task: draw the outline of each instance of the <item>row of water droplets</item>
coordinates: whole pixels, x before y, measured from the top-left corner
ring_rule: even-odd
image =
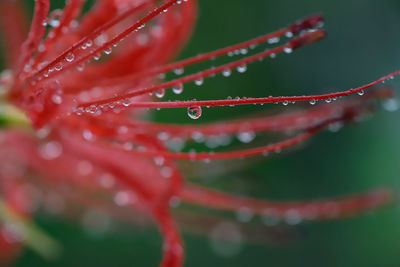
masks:
[[[61,71],[65,64],[73,62],[76,58],[76,50],[70,52],[66,55],[64,59],[57,62],[47,69],[42,76],[37,77],[36,80],[32,80],[31,83],[32,86],[36,85],[36,83],[44,78],[47,78],[54,71]],[[94,40],[88,39],[78,48],[82,51],[86,50],[90,48],[95,44],[99,47],[103,46],[108,40],[108,36],[104,33],[103,33],[92,39]],[[50,15],[48,19],[43,22],[43,26],[50,26],[54,28],[59,27],[60,23],[60,19],[62,15],[63,10],[54,10]],[[118,46],[116,41],[115,43],[101,50],[106,55],[112,54],[112,46],[114,47]],[[75,68],[79,71],[83,71],[85,66],[90,60],[90,59],[85,62],[80,62]],[[97,52],[92,58],[97,61],[101,59],[101,52]],[[145,23],[136,28],[133,33],[137,32],[141,30],[145,27]],[[31,72],[31,64],[27,64],[25,67],[25,72]],[[38,71],[45,67],[49,62],[43,62],[37,70]],[[76,21],[71,22],[71,26],[76,27],[78,26],[78,22]],[[189,0],[179,0],[175,4],[180,4]],[[93,53],[100,48],[94,49],[89,53]],[[121,38],[118,42],[122,41],[126,38]],[[43,45],[38,47],[43,49],[45,49]],[[163,12],[167,12],[166,8]],[[50,38],[52,36],[47,36]]]
[[[253,44],[246,48],[242,48],[227,52],[227,56],[232,57],[236,55],[247,55],[250,48],[251,50],[256,49],[258,44]],[[195,120],[200,118],[202,114],[202,107],[197,106],[187,108],[188,117]],[[171,88],[175,94],[182,94],[184,86],[180,83]],[[246,63],[236,67],[237,73],[244,73],[247,71],[247,67]],[[155,92],[155,97],[162,99],[165,95],[165,89],[160,89]],[[266,42],[269,44],[276,44],[280,42],[280,37],[273,37]],[[180,67],[173,70],[174,74],[179,76],[184,74],[184,68]],[[232,73],[232,69],[226,69],[221,72],[224,77],[230,77]],[[204,78],[202,77],[195,80],[194,84],[201,87],[204,83]],[[287,31],[286,36],[288,38],[293,38],[293,33]],[[293,51],[287,47],[283,51],[287,53],[291,53]],[[161,78],[164,78],[166,74],[162,73],[157,75]],[[275,58],[276,56],[275,54],[271,54],[270,58]],[[235,99],[240,100],[238,97]],[[149,94],[152,95],[152,93]]]

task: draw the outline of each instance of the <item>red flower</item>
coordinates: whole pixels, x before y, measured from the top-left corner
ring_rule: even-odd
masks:
[[[201,101],[150,102],[152,94],[162,99],[166,91],[172,89],[177,95],[182,92],[184,84],[191,82],[201,85],[204,79],[219,74],[229,76],[233,68],[243,73],[249,63],[282,53],[288,53],[326,37],[322,27],[323,18],[318,15],[307,18],[276,32],[236,45],[174,63],[167,63],[175,57],[190,35],[196,16],[196,2],[192,0],[169,0],[157,8],[157,1],[121,0],[102,0],[78,22],[84,0],[68,0],[64,10],[49,11],[49,0],[36,0],[34,16],[26,41],[24,24],[20,23],[24,17],[18,3],[4,0],[0,6],[3,27],[8,47],[9,70],[3,72],[1,86],[5,91],[7,103],[3,103],[6,111],[3,120],[0,178],[4,208],[22,220],[28,220],[35,208],[32,194],[26,185],[33,183],[42,190],[56,193],[63,198],[120,215],[112,205],[126,206],[134,212],[151,217],[157,222],[165,240],[162,266],[181,266],[184,260],[184,247],[170,207],[179,201],[229,211],[244,210],[249,213],[285,220],[292,225],[304,220],[324,220],[348,217],[389,203],[392,199],[392,191],[384,189],[336,199],[325,199],[308,202],[274,202],[233,196],[187,183],[175,160],[203,161],[252,157],[282,150],[303,142],[329,126],[351,122],[371,111],[371,99],[392,97],[391,91],[383,89],[359,98],[315,107],[291,113],[267,117],[263,116],[205,125],[176,125],[147,122],[141,119],[145,113],[141,108],[185,108],[190,118],[197,119],[202,115],[202,107],[253,104],[278,103],[288,104],[296,101],[308,101],[313,104],[322,99],[329,103],[339,97],[358,93],[400,73],[398,71],[360,88],[330,94],[307,96],[247,98]],[[271,131],[298,133],[292,137],[277,143],[248,149],[225,152],[178,153],[169,147],[174,141],[184,142],[211,140],[212,146],[223,144],[234,135],[247,144],[258,134]],[[242,53],[243,57],[226,64],[183,76],[184,68],[222,56]],[[248,48],[276,43],[285,35],[290,39],[286,44],[276,44],[272,49],[248,52]],[[0,246],[15,250],[15,243],[0,237]],[[163,82],[165,74],[174,71],[179,78]],[[3,229],[7,228],[8,220],[3,220]],[[56,205],[53,200],[48,205]]]

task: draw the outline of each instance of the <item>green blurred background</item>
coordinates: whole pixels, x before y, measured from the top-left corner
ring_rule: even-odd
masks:
[[[335,89],[349,89],[373,80],[398,68],[400,60],[399,46],[400,42],[400,0],[247,0],[200,0],[199,20],[193,37],[182,54],[182,58],[212,50],[257,36],[280,28],[308,15],[321,12],[326,18],[327,38],[319,43],[303,48],[290,55],[279,55],[276,59],[252,64],[245,74],[234,74],[229,78],[219,77],[207,80],[201,88],[189,85],[185,89],[182,99],[220,99],[235,95],[251,97],[270,95],[282,95],[320,93]],[[399,188],[400,160],[400,125],[399,112],[390,113],[382,111],[360,124],[349,126],[337,133],[323,132],[299,150],[272,157],[261,163],[229,176],[207,181],[206,185],[230,192],[272,199],[312,199],[347,194],[384,186]],[[226,257],[219,254],[210,246],[210,237],[184,233],[187,250],[186,267],[207,266],[400,266],[400,211],[398,207],[391,207],[358,218],[342,221],[301,224],[293,230],[301,234],[297,241],[282,246],[270,245],[244,245],[236,254]],[[161,239],[156,228],[140,229],[127,227],[101,237],[90,235],[79,225],[61,218],[38,215],[38,221],[40,226],[64,245],[64,253],[58,260],[49,262],[27,249],[16,265],[20,267],[45,266],[157,266],[161,258],[160,247]],[[237,117],[252,112],[261,112],[265,107],[251,106],[245,107],[205,109],[199,123]],[[190,123],[185,111],[181,110],[155,111],[154,118],[160,121]],[[394,80],[391,84],[400,89],[400,82]],[[51,1],[58,5],[63,1]]]

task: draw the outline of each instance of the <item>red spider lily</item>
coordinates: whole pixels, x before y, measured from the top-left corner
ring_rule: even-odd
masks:
[[[59,193],[65,198],[114,213],[110,200],[114,198],[116,205],[128,206],[130,210],[153,218],[158,224],[164,238],[162,266],[182,266],[184,259],[184,246],[170,207],[178,200],[200,206],[229,211],[248,210],[252,213],[296,223],[302,220],[328,220],[348,217],[391,203],[394,194],[387,189],[332,199],[324,199],[305,202],[276,202],[233,196],[191,184],[185,181],[176,160],[205,161],[252,157],[292,147],[305,141],[324,129],[339,123],[350,123],[371,112],[373,99],[393,97],[390,90],[381,89],[362,97],[315,107],[286,114],[257,117],[204,125],[180,125],[155,123],[142,120],[141,108],[186,108],[190,118],[199,119],[203,107],[254,104],[307,101],[314,105],[319,100],[331,102],[340,97],[358,93],[362,95],[365,90],[400,73],[396,71],[374,82],[358,88],[330,94],[307,96],[246,98],[200,101],[151,102],[152,95],[162,98],[167,89],[179,94],[186,83],[194,82],[200,86],[204,79],[219,74],[229,76],[233,68],[244,73],[247,64],[283,53],[290,53],[325,37],[325,31],[321,29],[323,18],[319,15],[309,17],[278,31],[235,45],[173,63],[168,63],[175,57],[190,35],[196,16],[196,0],[169,0],[158,6],[159,1],[141,0],[102,0],[78,21],[84,0],[68,0],[64,10],[49,11],[49,0],[36,0],[33,20],[25,41],[26,31],[22,22],[24,17],[18,3],[11,1],[1,1],[0,8],[10,69],[2,74],[1,87],[5,90],[0,177],[3,211],[26,223],[34,210],[32,196],[25,187],[28,180]],[[245,142],[251,141],[255,135],[269,132],[290,132],[296,134],[279,142],[253,148],[224,152],[175,152],[167,146],[174,140],[187,141],[237,135]],[[163,81],[163,76],[170,71],[182,76],[184,68],[241,51],[246,55],[240,59],[168,81]],[[4,234],[0,238],[0,252],[8,250],[17,252],[21,240],[10,241]],[[249,47],[263,46],[268,43],[276,45],[272,48],[247,55]],[[284,35],[290,39],[285,44],[274,44]],[[4,233],[9,223],[5,218],[2,225]]]

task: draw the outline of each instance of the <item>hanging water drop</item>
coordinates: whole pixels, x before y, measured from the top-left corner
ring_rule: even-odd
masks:
[[[279,42],[280,41],[279,37],[272,37],[274,38],[270,38],[268,41],[268,44],[274,44]]]
[[[242,142],[243,143],[249,143],[255,139],[256,135],[253,131],[243,131],[245,132],[241,132],[237,133],[237,136],[238,140]]]
[[[105,49],[104,52],[107,56],[108,55],[112,53],[112,49],[113,48],[109,47]]]
[[[222,75],[225,77],[229,77],[231,74],[232,73],[230,69],[227,69],[222,71]]]
[[[286,47],[285,46],[284,51],[286,54],[291,54],[293,51],[294,50],[290,47]]]
[[[237,70],[239,73],[243,73],[247,71],[247,65],[244,64],[239,66],[238,65]]]
[[[203,78],[199,78],[195,80],[194,83],[198,86],[199,86],[203,85],[204,81],[204,79]]]
[[[360,96],[363,96],[365,92],[363,91],[365,90],[362,90],[358,92],[359,97]]]
[[[187,109],[187,113],[190,118],[193,119],[199,119],[201,117],[202,113],[202,108],[199,106],[195,107],[190,107]]]
[[[163,98],[165,95],[165,90],[163,89],[159,89],[161,90],[157,90],[155,93],[156,97],[159,98]]]
[[[316,100],[314,99],[313,99],[308,102],[312,105],[315,105],[316,104]]]
[[[181,94],[182,93],[184,88],[183,89],[183,84],[179,84],[177,85],[172,88],[173,93],[177,94]]]
[[[182,68],[176,68],[174,71],[175,74],[178,75],[182,75],[184,73],[184,69]]]
[[[74,60],[75,56],[73,53],[68,53],[65,58],[67,62],[72,62]]]
[[[99,54],[95,54],[97,55],[94,55],[93,59],[97,61],[100,59],[101,55]]]

